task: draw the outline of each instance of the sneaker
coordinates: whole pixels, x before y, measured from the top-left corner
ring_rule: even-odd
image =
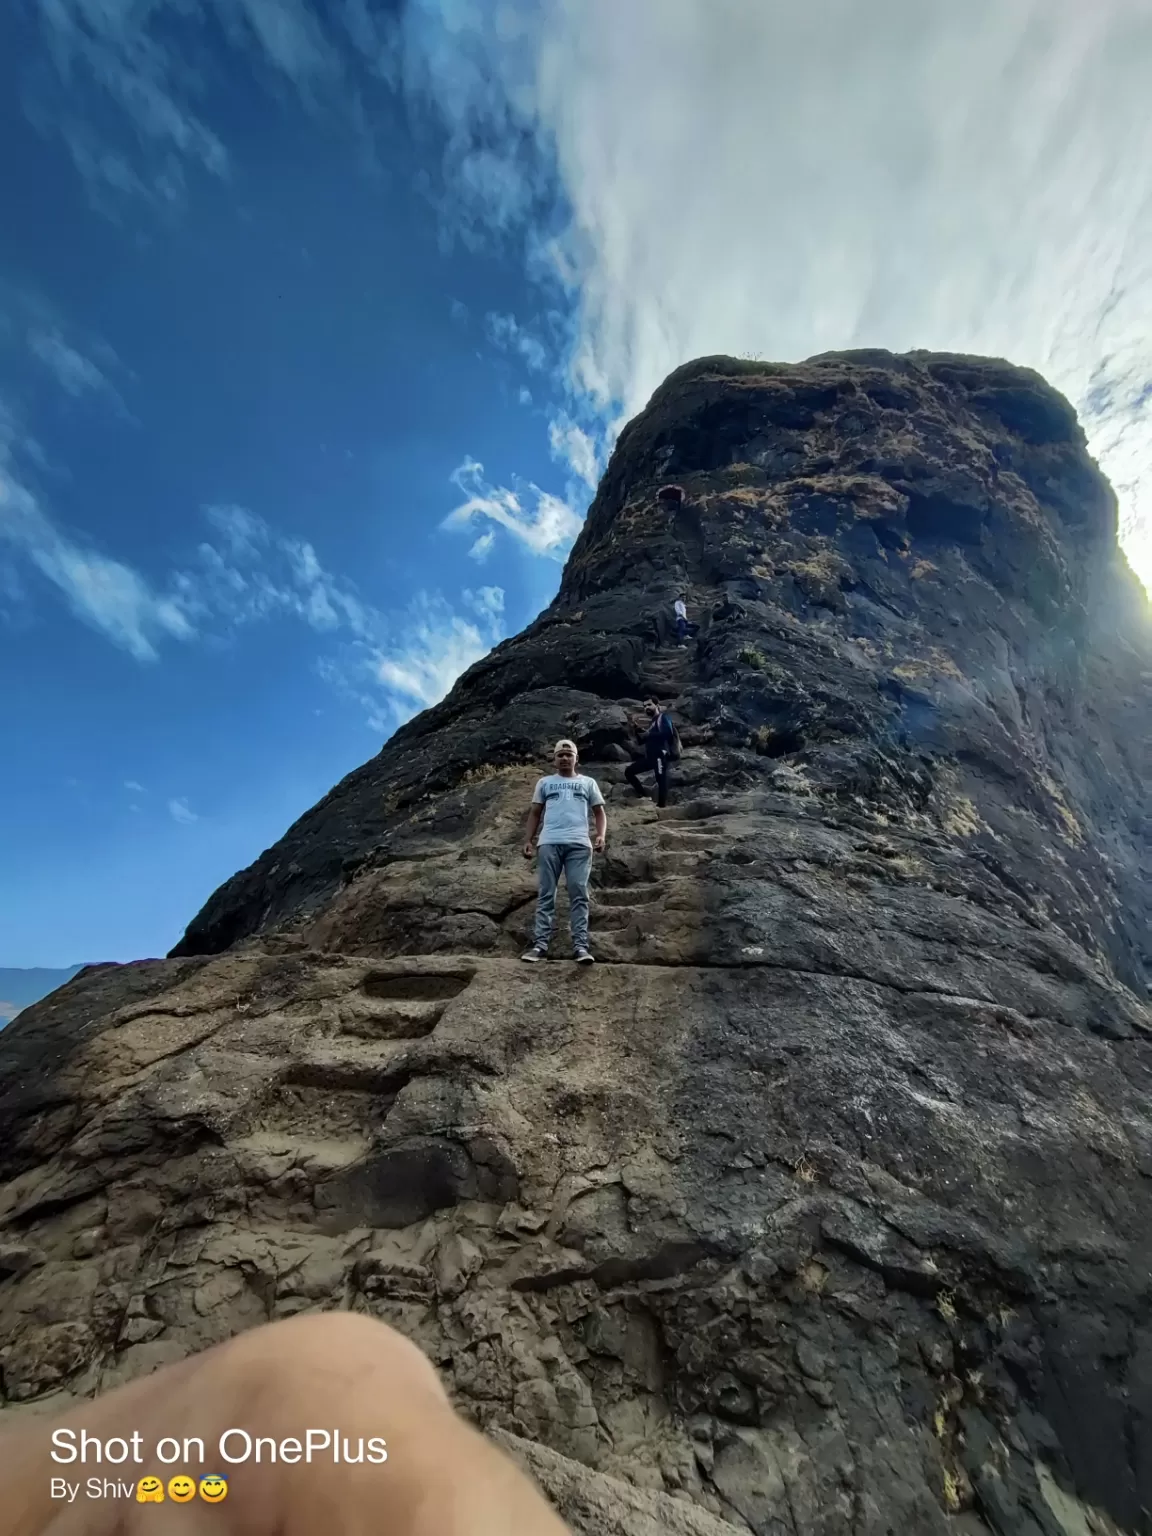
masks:
[[[526,962],[535,963],[542,961],[546,958],[547,951],[543,948],[538,946],[533,946],[521,955],[521,960]]]
[[[574,959],[577,963],[582,964],[594,963],[594,957],[587,948],[581,948],[575,951]]]

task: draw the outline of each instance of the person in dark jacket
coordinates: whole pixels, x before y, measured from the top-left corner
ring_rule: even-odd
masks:
[[[656,802],[659,807],[665,807],[668,788],[668,766],[672,756],[674,736],[671,718],[655,699],[650,699],[644,704],[650,722],[645,738],[643,752],[636,755],[633,762],[625,771],[625,778],[638,795],[648,795],[649,791],[639,781],[639,774],[651,771],[655,773]]]

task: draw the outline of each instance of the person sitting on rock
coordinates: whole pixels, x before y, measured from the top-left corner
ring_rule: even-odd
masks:
[[[569,899],[571,935],[576,962],[589,964],[595,960],[588,947],[589,879],[593,852],[603,852],[606,834],[605,800],[595,779],[577,772],[577,747],[570,739],[557,741],[554,751],[555,773],[538,780],[533,793],[524,856],[531,859],[538,832],[538,898],[533,945],[520,958],[532,963],[546,958],[555,922],[555,903],[560,874],[564,873]],[[595,826],[594,840],[589,835],[588,814],[591,809]]]
[[[674,754],[676,733],[670,716],[655,699],[649,699],[644,706],[650,722],[645,738],[643,752],[635,755],[632,763],[625,771],[625,778],[638,795],[648,796],[649,792],[639,781],[639,774],[651,771],[655,774],[656,799],[659,807],[666,806],[668,786],[668,765]]]
[[[676,619],[676,627],[678,646],[683,647],[687,638],[695,636],[699,628],[697,624],[689,622],[687,615],[685,593],[680,593],[675,601],[674,608]]]

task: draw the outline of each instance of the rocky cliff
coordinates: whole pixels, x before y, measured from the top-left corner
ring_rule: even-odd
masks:
[[[622,435],[550,609],[480,663],[209,901],[169,960],[88,970],[4,1031],[0,1054],[0,1354],[10,1413],[131,1377],[252,1324],[310,1307],[353,1307],[389,1319],[432,1353],[461,1406],[526,1461],[579,1532],[780,1536],[955,1532],[1045,1536],[1152,1529],[1152,1021],[1150,978],[1152,640],[1147,603],[1117,551],[1115,504],[1068,405],[1034,374],[982,358],[859,351],[783,366],[708,358],[674,372]],[[609,846],[593,872],[593,967],[520,965],[535,889],[519,847],[530,788],[558,734],[572,735],[608,797]],[[673,708],[686,747],[666,810],[635,798],[621,781],[640,699],[654,693]],[[686,650],[670,644],[671,601],[683,588],[701,632]]]

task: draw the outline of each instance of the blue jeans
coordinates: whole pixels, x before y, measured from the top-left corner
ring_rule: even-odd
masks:
[[[538,869],[539,891],[533,944],[544,949],[548,948],[554,928],[556,895],[560,874],[564,872],[569,898],[571,934],[574,951],[588,946],[588,888],[592,855],[592,848],[585,844],[543,844],[538,847]]]

